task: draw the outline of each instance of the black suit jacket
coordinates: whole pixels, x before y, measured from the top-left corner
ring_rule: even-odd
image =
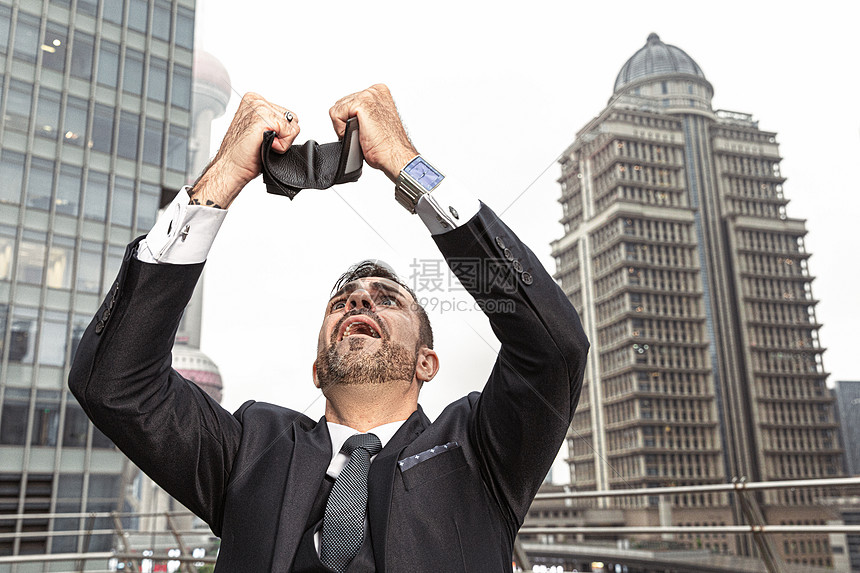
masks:
[[[484,309],[502,348],[484,389],[451,403],[432,424],[419,407],[373,461],[370,472],[368,517],[374,557],[379,572],[510,571],[513,542],[531,502],[562,444],[580,393],[588,344],[575,310],[532,252],[485,205],[468,224],[433,238],[461,281]],[[116,283],[84,335],[70,374],[70,387],[94,423],[163,488],[207,522],[222,541],[217,572],[289,571],[332,452],[326,424],[283,407],[250,401],[232,415],[170,367],[173,336],[203,265],[147,265],[133,258],[134,242],[128,249]]]

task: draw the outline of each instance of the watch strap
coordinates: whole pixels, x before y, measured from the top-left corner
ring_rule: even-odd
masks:
[[[441,181],[437,182],[431,189],[426,187],[409,175],[408,168],[415,162],[420,161],[432,167],[421,155],[417,155],[401,170],[396,181],[395,192],[395,199],[405,208],[414,215],[417,204],[421,197],[431,192]],[[441,178],[444,179],[444,174]]]

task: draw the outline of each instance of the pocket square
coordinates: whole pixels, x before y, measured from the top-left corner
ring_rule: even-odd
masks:
[[[408,457],[398,461],[398,465],[402,473],[403,472],[415,466],[420,463],[446,452],[460,447],[457,442],[449,442],[445,444],[434,446],[434,447],[414,455]]]

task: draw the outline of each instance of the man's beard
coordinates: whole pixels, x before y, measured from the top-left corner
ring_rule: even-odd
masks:
[[[348,340],[350,350],[340,354],[334,344],[330,344],[326,350],[319,353],[317,361],[317,376],[322,390],[334,385],[383,384],[392,380],[412,380],[417,362],[417,352],[410,353],[405,346],[385,340],[381,342],[380,346],[373,354],[359,351],[366,341],[357,338]]]

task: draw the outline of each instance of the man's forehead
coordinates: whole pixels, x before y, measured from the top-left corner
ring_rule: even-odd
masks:
[[[368,292],[379,291],[397,294],[406,297],[411,297],[406,289],[398,283],[388,278],[370,276],[356,279],[344,285],[335,293],[330,297],[333,299],[343,295],[348,294],[360,288],[367,290]]]

